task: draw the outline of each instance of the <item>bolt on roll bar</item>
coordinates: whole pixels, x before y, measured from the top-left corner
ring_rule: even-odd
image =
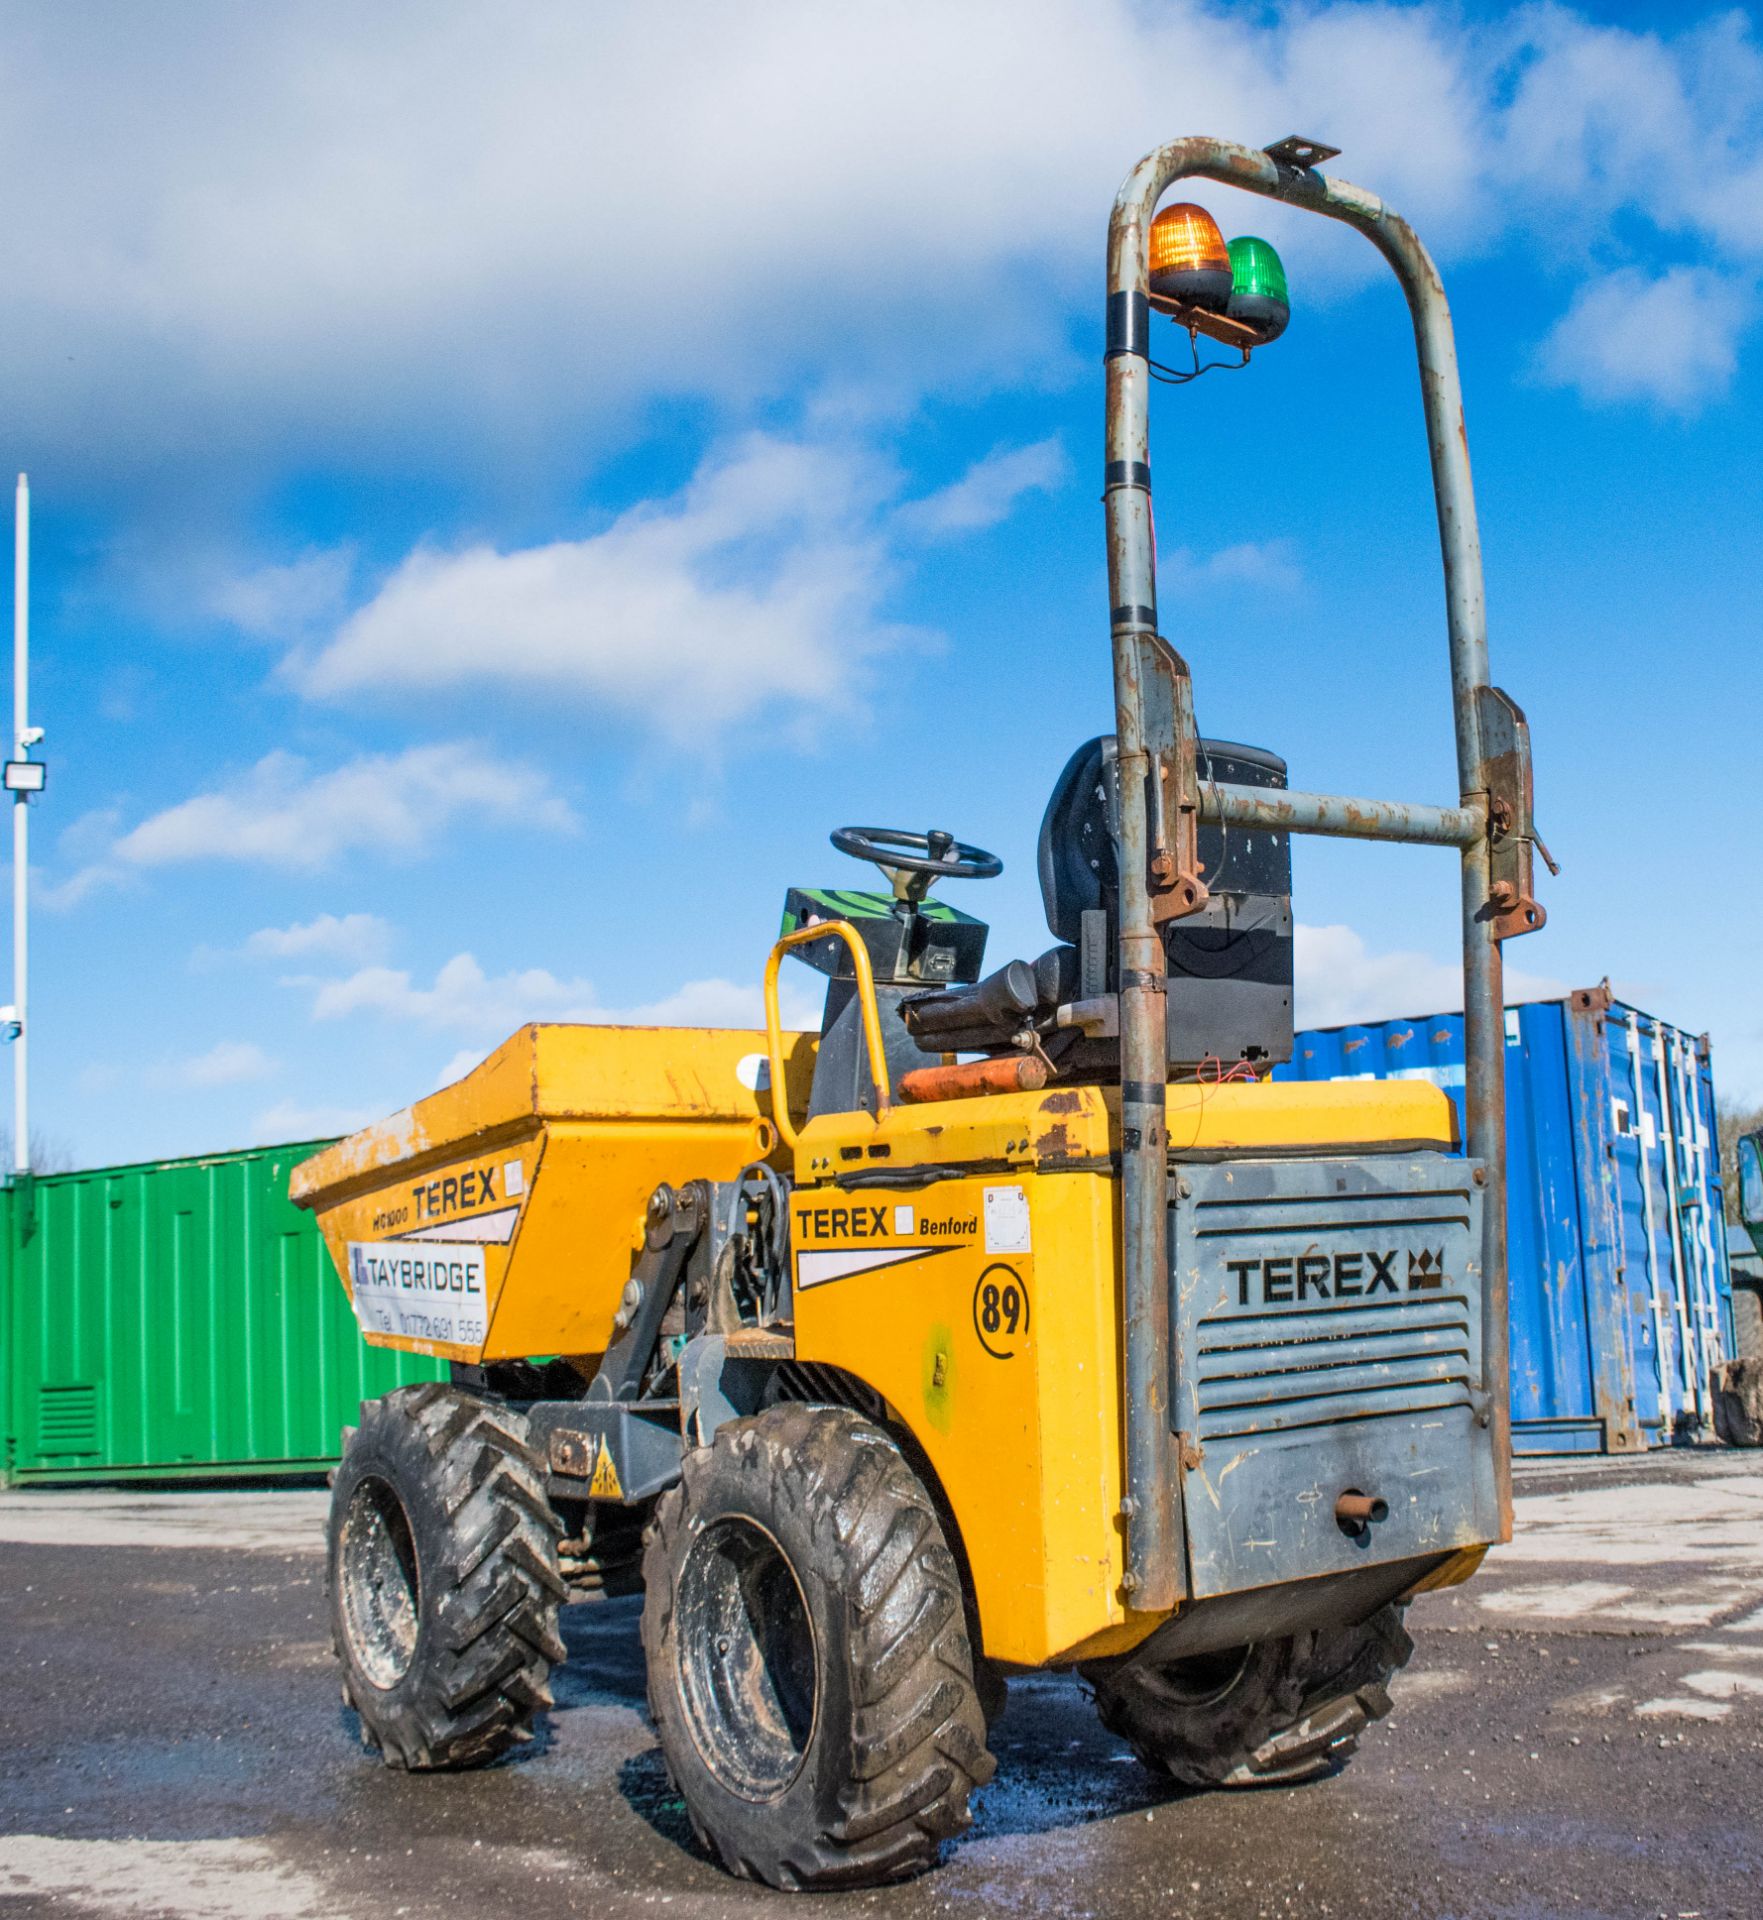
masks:
[[[1184,1597],[1179,1520],[1181,1489],[1169,1420],[1170,1350],[1167,1196],[1165,968],[1162,926],[1206,905],[1194,836],[1201,820],[1334,836],[1455,846],[1460,849],[1468,1154],[1485,1162],[1481,1403],[1491,1427],[1502,1539],[1511,1537],[1501,940],[1543,924],[1533,889],[1529,734],[1521,710],[1489,681],[1482,567],[1451,318],[1437,268],[1411,228],[1372,193],[1318,172],[1306,159],[1329,151],[1291,140],[1269,152],[1196,136],[1158,147],[1129,174],[1114,203],[1108,251],[1105,494],[1119,770],[1121,1108],[1126,1430],[1124,1594],[1135,1609],[1166,1610]],[[1385,257],[1400,282],[1413,318],[1442,552],[1460,805],[1439,807],[1203,783],[1197,775],[1191,686],[1185,661],[1158,635],[1148,436],[1149,336],[1148,233],[1159,197],[1178,179],[1206,178],[1317,212],[1360,230]]]
[[[1455,808],[1386,802],[1278,789],[1252,788],[1205,781],[1199,789],[1198,810],[1202,823],[1325,836],[1466,847],[1486,834],[1486,808],[1479,803]]]

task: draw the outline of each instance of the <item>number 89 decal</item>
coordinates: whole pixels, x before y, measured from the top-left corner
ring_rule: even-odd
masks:
[[[1030,1322],[1030,1304],[1027,1284],[1015,1270],[999,1262],[985,1268],[976,1285],[973,1302],[973,1321],[980,1344],[991,1357],[1005,1360],[1015,1357],[1025,1344]]]

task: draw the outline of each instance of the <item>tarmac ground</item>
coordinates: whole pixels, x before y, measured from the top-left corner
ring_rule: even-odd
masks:
[[[1418,1651],[1394,1690],[1396,1705],[1341,1774],[1300,1788],[1185,1795],[1149,1774],[1101,1728],[1075,1677],[1018,1678],[993,1739],[1000,1770],[941,1869],[903,1887],[824,1898],[842,1914],[1265,1917],[1356,1915],[1366,1920],[1763,1919],[1763,1455],[1684,1450],[1637,1460],[1520,1464],[1517,1537],[1466,1588],[1420,1598],[1408,1617]],[[359,1745],[340,1697],[324,1619],[321,1492],[165,1493],[114,1491],[0,1494],[0,1914],[208,1920],[425,1920],[425,1916],[746,1916],[822,1903],[732,1882],[698,1850],[668,1782],[645,1711],[634,1601],[570,1609],[555,1711],[531,1749],[482,1773],[421,1777],[389,1771]]]

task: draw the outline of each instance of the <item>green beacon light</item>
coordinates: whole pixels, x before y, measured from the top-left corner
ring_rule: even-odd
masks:
[[[1228,251],[1232,272],[1232,286],[1226,310],[1227,317],[1250,329],[1256,336],[1256,345],[1268,345],[1286,330],[1290,313],[1287,284],[1283,266],[1275,249],[1264,240],[1254,236],[1242,236],[1228,241]]]

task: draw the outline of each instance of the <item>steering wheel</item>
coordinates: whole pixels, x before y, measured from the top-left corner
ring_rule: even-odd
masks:
[[[897,897],[916,903],[924,899],[935,882],[946,879],[984,879],[998,876],[1004,867],[1000,858],[982,849],[962,843],[945,831],[936,830],[923,834],[894,829],[847,827],[832,832],[831,842],[839,851],[877,864],[893,883]]]

